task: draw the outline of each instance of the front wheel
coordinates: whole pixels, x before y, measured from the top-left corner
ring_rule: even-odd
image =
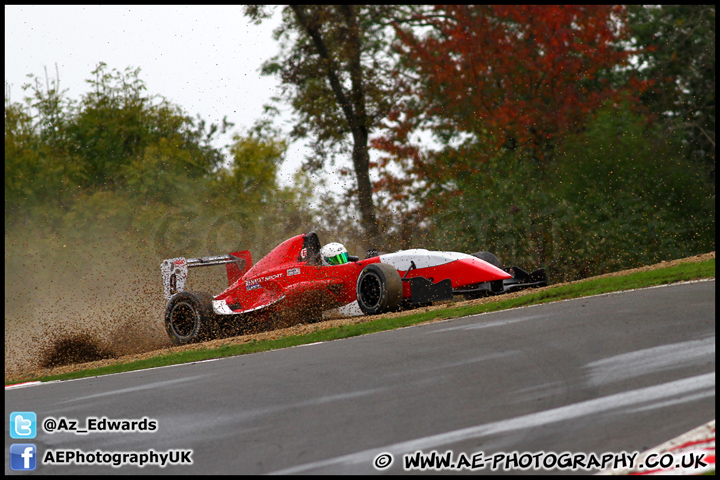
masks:
[[[401,278],[397,270],[390,265],[381,263],[373,263],[366,266],[361,272],[358,278],[356,288],[358,305],[363,312],[367,315],[373,315],[385,313],[398,308],[402,300],[403,287]]]
[[[206,340],[212,337],[211,331],[214,326],[215,315],[212,306],[212,296],[206,293],[184,291],[174,295],[169,302],[165,314],[165,328],[172,342],[176,345],[181,345]]]

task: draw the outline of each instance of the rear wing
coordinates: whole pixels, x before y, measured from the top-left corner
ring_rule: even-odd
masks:
[[[164,260],[161,264],[161,270],[163,283],[164,295],[168,302],[175,293],[183,292],[190,268],[209,266],[226,265],[229,286],[236,282],[252,265],[252,260],[250,251],[246,250],[245,251],[235,252],[229,254],[195,258],[190,258],[180,257]]]

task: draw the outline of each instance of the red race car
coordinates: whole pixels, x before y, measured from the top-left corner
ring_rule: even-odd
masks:
[[[547,285],[547,276],[542,268],[530,274],[518,267],[503,268],[495,256],[487,252],[472,254],[411,249],[390,253],[369,252],[366,259],[349,256],[340,244],[330,244],[322,248],[317,233],[311,232],[284,241],[253,266],[250,251],[235,252],[231,254],[189,259],[182,257],[164,260],[161,265],[165,298],[168,302],[164,318],[166,330],[172,342],[179,345],[212,338],[220,324],[241,324],[250,316],[262,319],[264,315],[292,316],[300,324],[321,319],[324,311],[356,302],[363,314],[373,315],[450,299],[456,294],[471,298],[498,294],[525,288]],[[206,293],[183,291],[190,267],[226,265],[229,287],[214,297]],[[331,257],[321,255],[320,251],[340,247]]]

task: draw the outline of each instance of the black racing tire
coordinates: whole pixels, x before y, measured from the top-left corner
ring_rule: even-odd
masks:
[[[474,256],[491,264],[501,269],[504,267],[500,261],[497,256],[490,252],[476,252],[471,255]]]
[[[174,345],[181,345],[203,341],[211,338],[215,324],[215,314],[212,307],[213,297],[206,293],[184,291],[173,296],[167,306],[164,319],[166,331]]]
[[[402,281],[398,272],[395,268],[390,265],[381,263],[372,263],[363,268],[358,278],[356,287],[357,299],[360,309],[367,315],[375,315],[384,313],[398,309],[401,303],[403,291]]]

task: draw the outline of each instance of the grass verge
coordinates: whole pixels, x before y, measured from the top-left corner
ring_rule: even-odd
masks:
[[[201,348],[162,355],[151,358],[61,374],[22,380],[27,381],[45,381],[75,379],[206,360],[273,350],[306,344],[333,340],[389,330],[434,321],[557,301],[691,280],[715,277],[715,258],[695,263],[683,263],[670,267],[639,271],[620,276],[604,276],[561,285],[551,286],[519,296],[486,303],[457,306],[450,304],[445,308],[399,316],[388,316],[362,323],[337,326],[302,335],[295,335],[260,341],[253,340],[243,344],[226,345],[216,348]],[[18,382],[11,379],[6,381],[6,385]]]

